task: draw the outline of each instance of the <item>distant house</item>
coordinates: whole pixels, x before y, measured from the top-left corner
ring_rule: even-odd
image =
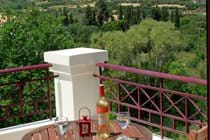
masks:
[[[141,6],[141,4],[139,3],[131,3],[127,2],[125,3],[121,3],[118,5],[125,6],[133,6],[134,7]]]
[[[7,16],[4,16],[0,15],[0,25],[1,25],[6,22],[7,22],[8,19]]]
[[[119,19],[119,15],[115,14],[111,15],[113,16],[114,20],[118,20]]]

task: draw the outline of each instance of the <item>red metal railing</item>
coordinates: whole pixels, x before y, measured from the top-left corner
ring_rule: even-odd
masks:
[[[122,66],[110,64],[102,63],[95,64],[99,67],[100,74],[95,76],[99,78],[101,82],[105,82],[105,90],[106,94],[109,94],[110,108],[113,111],[119,111],[126,110],[130,112],[131,118],[134,121],[160,129],[161,137],[165,136],[164,135],[164,131],[169,131],[177,133],[186,135],[190,130],[190,126],[195,125],[200,127],[206,125],[207,119],[207,98],[203,96],[181,91],[178,89],[167,89],[171,86],[166,86],[168,81],[175,82],[180,82],[179,84],[175,83],[172,85],[178,85],[184,83],[206,87],[208,81],[189,77],[180,76],[157,72],[144,70]],[[152,85],[148,84],[148,82],[135,82],[124,79],[113,77],[113,73],[108,76],[106,76],[110,74],[103,74],[101,69],[103,68],[113,72],[130,73],[134,74],[138,76],[147,76],[151,81],[151,77],[153,78],[152,81],[156,80],[160,84]]]
[[[50,76],[49,70],[50,64],[39,64],[37,65],[27,66],[23,67],[6,69],[4,70],[0,70],[0,124],[6,123],[5,125],[1,125],[1,127],[5,127],[18,124],[16,123],[24,123],[24,121],[29,122],[33,121],[37,119],[42,115],[46,114],[47,118],[52,118],[52,106],[51,101],[50,84],[50,80],[56,76]]]

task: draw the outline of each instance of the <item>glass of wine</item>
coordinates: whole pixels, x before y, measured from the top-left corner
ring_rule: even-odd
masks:
[[[57,131],[59,139],[60,140],[64,140],[65,138],[65,133],[69,130],[70,126],[69,125],[68,118],[64,116],[60,116],[56,118],[55,121],[55,127]]]
[[[118,139],[126,139],[126,137],[123,133],[125,129],[126,129],[130,122],[130,121],[129,117],[130,119],[129,114],[128,112],[118,112],[116,118],[116,120],[122,131],[122,133]]]

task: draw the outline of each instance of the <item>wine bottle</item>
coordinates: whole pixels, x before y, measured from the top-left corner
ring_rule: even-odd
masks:
[[[104,93],[104,86],[105,85],[101,84],[99,86],[99,99],[96,103],[96,107],[97,119],[97,136],[101,139],[105,139],[109,137],[109,117],[108,119],[109,111],[109,103],[107,99],[105,98]]]

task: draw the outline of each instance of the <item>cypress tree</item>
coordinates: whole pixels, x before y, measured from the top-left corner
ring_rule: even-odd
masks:
[[[141,21],[141,13],[140,6],[137,7],[137,13],[136,11],[137,15],[136,18],[137,16],[137,22],[140,23]]]
[[[152,18],[158,21],[160,21],[161,17],[160,9],[157,7],[156,7],[152,9]]]
[[[92,9],[90,9],[92,8],[88,5],[86,9],[86,11],[84,20],[84,24],[89,25],[96,25],[96,15],[94,10]]]
[[[123,19],[123,15],[122,6],[120,4],[118,10],[119,8],[119,15],[118,15],[120,20]]]
[[[94,10],[93,8],[91,11],[92,12],[91,17],[91,25],[97,25],[96,16],[95,8]]]
[[[174,22],[175,12],[173,11],[175,10],[171,11],[170,18],[171,21]]]
[[[65,6],[63,9],[64,18],[63,22],[65,26],[69,25],[69,19],[67,9]]]
[[[175,25],[176,27],[180,27],[180,21],[181,13],[177,7],[176,9],[172,11],[171,16],[171,20]]]
[[[177,8],[176,7],[175,13],[174,17],[175,15],[174,20],[174,22],[176,27],[180,27],[180,21],[181,13],[179,9]]]
[[[132,17],[132,12],[131,8],[132,10],[131,6],[129,6],[126,8],[125,19],[128,23],[131,23]]]
[[[98,0],[96,4],[97,10],[97,19],[100,26],[105,22],[107,22],[109,18],[109,12],[107,6],[106,0]]]
[[[90,22],[91,18],[91,13],[92,15],[91,10],[91,9],[89,5],[88,5],[86,9],[85,17],[84,22],[86,25],[90,25],[90,24],[91,20]]]
[[[142,19],[145,19],[146,17],[146,12],[144,8],[142,10]]]
[[[131,22],[129,23],[133,24],[137,24],[139,22],[139,18],[137,9],[136,8],[132,10],[131,13]]]
[[[102,26],[103,24],[103,16],[100,12],[97,16],[97,20],[99,25]]]
[[[161,20],[166,21],[168,21],[169,15],[168,9],[165,7],[162,8]]]
[[[69,18],[69,24],[75,23],[74,22],[73,15],[74,14],[70,13]]]

